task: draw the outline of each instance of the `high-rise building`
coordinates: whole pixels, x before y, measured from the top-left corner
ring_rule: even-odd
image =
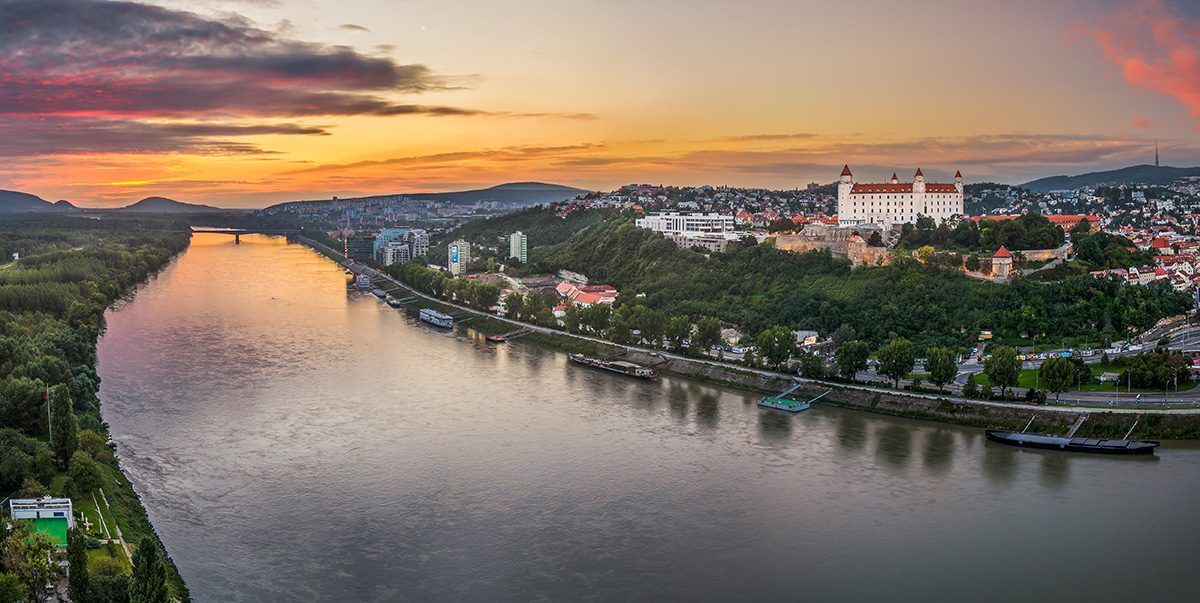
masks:
[[[520,231],[511,234],[509,238],[510,249],[510,253],[509,257],[518,259],[522,263],[527,263],[527,235]]]
[[[963,214],[964,192],[962,174],[956,172],[954,183],[926,183],[922,171],[918,167],[912,183],[900,183],[896,175],[892,175],[889,183],[855,183],[848,165],[842,171],[838,188],[837,218],[840,225],[878,224],[888,229],[894,224],[915,223],[920,215],[932,218],[939,224],[953,216]]]
[[[371,260],[375,259],[374,248],[375,250],[375,236],[371,235],[353,235],[347,237],[345,241],[345,253],[346,257],[356,260]]]
[[[451,243],[448,247],[448,267],[451,275],[456,276],[466,274],[471,260],[471,252],[469,243],[462,240],[458,240]]]
[[[388,266],[399,263],[406,263],[412,259],[411,250],[411,244],[401,241],[393,241],[384,246],[380,253],[380,261],[384,266]]]
[[[644,228],[663,233],[721,233],[734,231],[736,221],[734,216],[715,213],[657,212],[636,220],[635,225],[640,228]]]

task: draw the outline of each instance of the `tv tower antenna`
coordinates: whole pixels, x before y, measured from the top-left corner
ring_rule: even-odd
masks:
[[[1156,138],[1155,149],[1155,167],[1159,167],[1160,165],[1159,150],[1159,146],[1158,141]]]

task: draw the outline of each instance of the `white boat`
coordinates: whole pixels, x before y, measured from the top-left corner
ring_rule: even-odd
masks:
[[[420,320],[441,328],[452,328],[454,323],[454,317],[431,309],[426,308],[420,310],[419,316]]]
[[[370,277],[364,273],[365,274],[359,274],[356,279],[356,284],[359,289],[364,290],[368,290],[372,288],[372,285]]]

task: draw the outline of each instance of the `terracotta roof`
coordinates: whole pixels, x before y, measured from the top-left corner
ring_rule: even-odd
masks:
[[[851,176],[852,174],[849,167],[848,168],[848,164],[846,164],[843,169],[841,173],[842,176]]]
[[[919,176],[923,177],[923,173],[920,167],[916,171],[915,176]]]
[[[1002,245],[993,256],[995,258],[1011,258],[1012,254],[1007,250],[1005,246]]]
[[[866,183],[856,183],[851,190],[851,194],[890,193],[912,193],[913,189],[913,184],[909,183],[898,184]]]
[[[851,190],[851,194],[905,193],[913,193],[913,183],[855,183]],[[950,184],[929,183],[925,185],[925,193],[957,193],[956,185]]]
[[[1163,237],[1157,237],[1151,241],[1150,246],[1152,248],[1166,248],[1170,246],[1170,245],[1167,239]]]

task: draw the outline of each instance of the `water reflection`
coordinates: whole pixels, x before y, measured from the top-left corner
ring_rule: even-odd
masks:
[[[926,431],[923,459],[923,465],[928,475],[940,477],[948,473],[952,465],[956,443],[954,435],[948,430],[941,428],[935,428],[930,431]]]
[[[180,566],[196,601],[355,600],[793,600],[799,591],[812,600],[973,600],[1003,582],[1005,598],[1129,598],[1152,592],[1167,600],[1188,600],[1193,569],[1187,552],[1194,544],[1194,500],[1200,497],[1200,450],[1169,446],[1152,462],[1027,452],[983,442],[982,432],[818,406],[797,415],[757,408],[754,395],[672,378],[650,383],[568,364],[566,355],[519,341],[495,347],[427,326],[367,295],[347,294],[342,270],[309,250],[275,239],[247,236],[239,247],[199,234],[192,249],[109,319],[100,350],[103,408],[123,459],[167,548]],[[1125,556],[1059,555],[1052,566],[1031,562],[1030,551],[1053,550],[1068,538],[1076,550],[1106,550],[1118,539]],[[1086,574],[1084,583],[1061,578]]]
[[[909,427],[898,424],[891,424],[877,430],[876,445],[876,459],[897,468],[902,468],[907,465],[911,452],[913,430]]]

